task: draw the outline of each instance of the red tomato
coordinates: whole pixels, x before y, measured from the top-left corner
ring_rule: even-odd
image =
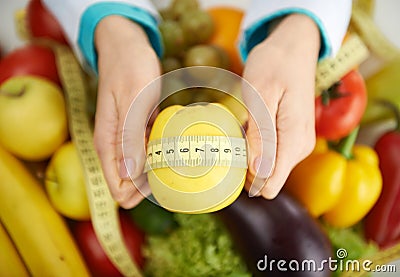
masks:
[[[367,103],[367,93],[364,80],[361,74],[357,70],[352,70],[346,75],[335,85],[316,98],[315,103],[316,129],[317,136],[322,137],[328,140],[336,140],[344,137],[350,133],[360,122],[365,110]]]
[[[53,52],[50,48],[43,46],[35,45],[27,45],[16,49],[5,56],[0,62],[0,83],[13,76],[26,75],[37,75],[48,79],[59,85],[61,85],[56,65],[55,56]]]
[[[71,230],[92,275],[98,277],[118,277],[122,276],[121,274],[111,262],[102,248],[95,234],[94,230],[90,221],[81,221],[73,223]],[[134,223],[130,217],[126,212],[120,211],[120,222],[123,236],[129,252],[140,268],[143,268],[144,262],[144,258],[141,252],[141,249],[145,238],[144,234]]]
[[[66,40],[64,32],[62,28],[57,20],[42,4],[41,0],[30,0],[27,6],[27,26],[30,33],[33,37],[42,38],[46,38],[54,40],[63,44],[68,44]]]

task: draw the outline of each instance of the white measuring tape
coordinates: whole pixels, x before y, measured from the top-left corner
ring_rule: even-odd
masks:
[[[147,162],[144,168],[146,172],[152,169],[171,167],[178,167],[187,166],[191,167],[198,166],[225,166],[241,168],[247,168],[247,157],[246,142],[244,138],[229,137],[223,136],[178,136],[176,137],[169,137],[150,141],[147,146]]]
[[[354,5],[352,11],[351,26],[360,36],[365,43],[371,50],[372,52],[385,61],[390,61],[396,58],[400,58],[400,49],[390,42],[377,26],[374,22],[372,18],[367,11],[363,10],[362,6]]]
[[[55,52],[59,74],[61,78],[66,97],[70,124],[70,132],[72,139],[76,146],[84,169],[86,181],[86,186],[91,214],[91,219],[94,229],[99,240],[108,257],[120,272],[125,276],[132,276],[137,277],[142,276],[137,266],[131,258],[124,242],[120,228],[118,217],[118,208],[110,193],[101,168],[101,165],[94,147],[91,126],[87,111],[87,92],[85,88],[85,81],[79,64],[71,50],[65,46],[58,45],[53,48]]]
[[[315,86],[316,94],[318,95],[324,90],[330,88],[333,84],[337,82],[344,76],[354,68],[355,68],[368,58],[369,54],[368,49],[359,36],[353,33],[344,43],[337,54],[334,58],[327,58],[319,62],[317,67],[316,76],[316,81]]]

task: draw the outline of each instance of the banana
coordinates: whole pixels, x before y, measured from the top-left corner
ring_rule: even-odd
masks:
[[[26,269],[25,265],[20,256],[12,241],[4,227],[0,221],[0,250],[1,248],[0,255],[0,276],[15,277],[25,277],[29,276],[28,270]]]
[[[61,276],[65,277],[72,276],[89,276],[89,272],[68,228],[62,216],[55,211],[48,199],[42,186],[29,172],[20,161],[5,150],[0,147],[0,219],[4,225],[16,246],[28,269],[32,276]]]

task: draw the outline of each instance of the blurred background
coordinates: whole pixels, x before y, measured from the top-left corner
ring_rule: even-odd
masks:
[[[2,55],[4,55],[14,49],[24,44],[17,36],[14,21],[14,15],[17,10],[22,9],[26,6],[28,0],[0,0],[0,51]],[[373,17],[376,24],[385,36],[394,44],[400,48],[400,17],[397,15],[400,10],[400,0],[381,0],[379,1],[375,1],[375,7]],[[382,62],[372,56],[371,58],[360,67],[360,71],[367,77],[377,71],[382,66]],[[203,6],[206,8],[218,4],[228,5],[243,8],[251,1],[249,0],[236,1],[220,0],[209,0],[207,1],[203,1]],[[370,135],[374,128],[366,129],[360,134],[360,140],[370,143],[373,142],[374,136]],[[169,1],[163,1],[159,0],[154,2],[158,8],[162,8],[166,6]],[[373,276],[399,276],[399,273],[386,274],[382,273]],[[382,128],[386,128],[392,123],[388,122],[388,125],[380,124],[380,133]],[[397,263],[397,269],[400,270],[400,260]]]
[[[400,48],[400,34],[399,30],[400,22],[400,18],[398,15],[398,11],[400,11],[400,1],[396,0],[380,0],[375,3],[374,19],[376,23],[381,29],[384,34],[395,44]],[[27,0],[0,0],[0,46],[5,53],[22,44],[16,35],[14,23],[14,15],[15,11],[25,7]],[[235,1],[229,0],[208,0],[203,2],[202,0],[204,8],[218,4],[228,5],[243,8],[251,1],[249,0],[239,0]],[[156,6],[161,8],[166,6],[169,1],[153,0]]]

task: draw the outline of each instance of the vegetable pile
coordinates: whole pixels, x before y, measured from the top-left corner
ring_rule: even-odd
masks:
[[[168,236],[152,235],[148,236],[148,243],[144,250],[144,255],[147,260],[147,266],[145,270],[149,276],[159,277],[166,276],[184,276],[188,277],[207,276],[229,276],[244,277],[251,276],[238,252],[234,248],[235,246],[224,226],[215,217],[210,214],[193,215],[181,214],[174,214],[174,220],[178,223],[178,228],[171,232]]]

